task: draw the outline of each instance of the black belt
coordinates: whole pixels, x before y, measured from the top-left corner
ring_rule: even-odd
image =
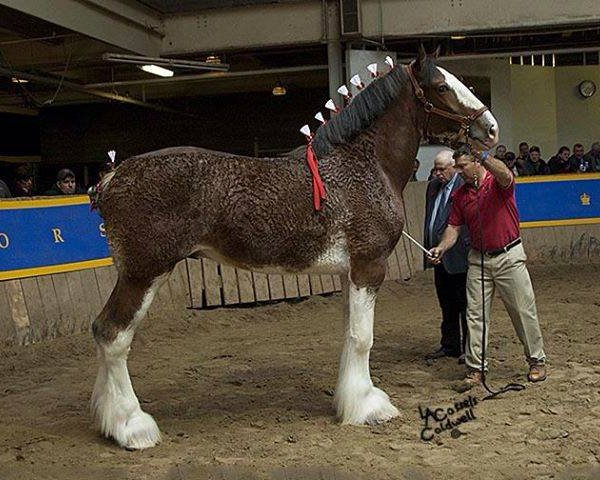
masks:
[[[522,239],[521,238],[517,238],[505,246],[504,247],[484,252],[486,256],[493,257],[494,257],[507,252],[514,247],[521,244],[522,243]]]

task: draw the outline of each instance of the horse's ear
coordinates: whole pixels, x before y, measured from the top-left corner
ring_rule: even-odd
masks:
[[[422,43],[419,44],[419,49],[417,57],[415,62],[414,69],[417,72],[421,71],[421,70],[424,66],[427,59],[427,54],[425,49]]]

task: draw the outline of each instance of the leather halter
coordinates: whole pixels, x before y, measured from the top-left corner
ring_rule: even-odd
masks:
[[[426,139],[430,140],[429,128],[429,124],[431,113],[451,120],[460,124],[460,130],[453,138],[449,139],[451,144],[458,140],[463,136],[468,137],[470,128],[475,121],[485,112],[489,110],[488,107],[484,106],[469,115],[461,115],[435,107],[432,102],[427,99],[422,88],[414,75],[413,69],[414,61],[404,67],[413,87],[415,95],[423,105],[424,109],[426,113],[425,126],[423,133]]]

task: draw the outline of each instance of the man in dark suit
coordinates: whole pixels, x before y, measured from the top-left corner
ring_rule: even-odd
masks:
[[[434,266],[435,287],[442,312],[441,337],[441,347],[433,353],[427,355],[426,359],[434,359],[444,357],[454,357],[463,358],[467,330],[466,325],[466,284],[467,258],[469,247],[469,241],[467,231],[463,227],[460,237],[454,247],[445,253],[440,264]],[[438,244],[447,225],[452,203],[452,193],[462,185],[463,181],[454,168],[453,152],[449,150],[441,150],[434,159],[433,179],[428,184],[426,196],[426,210],[424,230],[425,247],[429,249]],[[432,266],[425,257],[424,261],[425,269]],[[461,338],[461,328],[463,333]]]

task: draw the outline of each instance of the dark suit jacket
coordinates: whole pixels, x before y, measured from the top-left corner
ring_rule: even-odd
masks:
[[[452,191],[445,206],[440,205],[437,213],[433,230],[432,238],[429,238],[429,225],[437,195],[443,184],[436,178],[429,182],[426,193],[426,203],[424,233],[424,246],[428,249],[438,245],[441,239],[442,235],[448,224],[448,219],[452,205],[452,193],[464,183],[459,175],[454,183]],[[467,259],[470,243],[466,226],[462,225],[460,235],[456,243],[451,249],[446,252],[442,258],[442,262],[447,272],[451,274],[463,273],[466,272],[468,263]],[[434,266],[424,257],[424,264],[426,268]]]

